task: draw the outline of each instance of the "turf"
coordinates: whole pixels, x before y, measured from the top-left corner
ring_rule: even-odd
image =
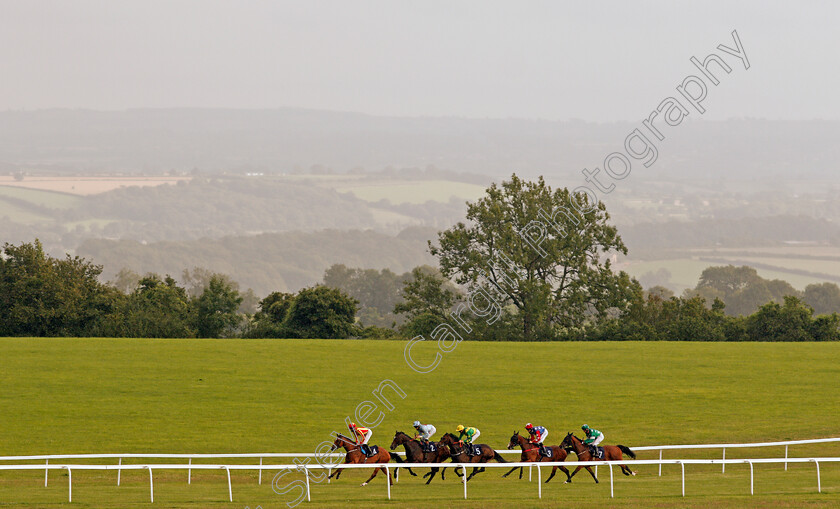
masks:
[[[235,452],[308,452],[342,426],[345,419],[383,381],[391,378],[406,392],[405,400],[386,392],[395,407],[374,430],[373,444],[389,445],[395,429],[409,430],[413,419],[431,422],[444,432],[461,423],[481,428],[480,442],[504,449],[511,433],[530,421],[548,426],[552,444],[585,422],[605,432],[607,442],[633,446],[676,443],[743,442],[838,436],[840,344],[588,343],[461,343],[429,374],[410,371],[403,357],[405,341],[40,339],[0,339],[3,355],[0,389],[0,454]],[[525,480],[500,479],[500,469],[481,474],[469,484],[470,500],[465,502],[455,476],[428,486],[404,475],[387,503],[382,476],[365,489],[358,486],[365,474],[350,471],[334,484],[312,484],[313,507],[556,507],[559,501],[575,506],[736,507],[828,507],[840,504],[840,465],[822,465],[822,495],[817,495],[814,465],[756,466],[756,496],[749,497],[749,468],[731,465],[723,475],[718,467],[688,466],[685,500],[681,498],[679,468],[668,466],[660,479],[654,467],[639,467],[640,475],[628,480],[616,472],[616,499],[609,500],[608,473],[602,468],[598,486],[582,471],[571,486],[553,481],[544,487],[542,503],[536,499],[536,485]],[[74,503],[66,505],[66,473],[52,472],[50,487],[43,488],[43,472],[0,472],[0,507],[130,507],[148,505],[148,473],[125,473],[118,489],[113,472],[73,472]],[[270,488],[272,473],[266,472],[262,487],[251,473],[233,475],[234,504],[229,503],[224,473],[194,472],[192,486],[185,485],[186,472],[155,472],[155,505],[162,507],[284,507],[294,496],[275,494]],[[791,456],[840,456],[840,446],[791,446]],[[783,455],[783,448],[727,451],[727,458]],[[419,363],[433,359],[435,344],[426,341],[412,350]],[[721,457],[719,451],[667,452],[666,457]],[[654,458],[654,452],[639,454],[640,458]]]

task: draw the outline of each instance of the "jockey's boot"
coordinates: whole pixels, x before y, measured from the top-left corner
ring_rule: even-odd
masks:
[[[366,444],[362,444],[361,446],[361,450],[364,455],[369,457],[370,455],[370,449],[368,445]]]
[[[539,446],[539,451],[540,455],[545,456],[547,456],[546,451],[544,444],[540,443]]]

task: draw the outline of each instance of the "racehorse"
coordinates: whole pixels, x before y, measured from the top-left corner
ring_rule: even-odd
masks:
[[[392,451],[401,445],[405,447],[406,457],[405,463],[442,463],[449,455],[449,449],[440,443],[436,443],[437,447],[434,452],[427,452],[423,450],[419,441],[400,431],[397,431],[390,447]],[[426,484],[429,484],[440,469],[439,467],[432,467],[430,472],[424,475],[424,478],[428,477]],[[406,467],[412,476],[418,475],[413,473],[410,468]],[[441,475],[441,479],[445,480],[444,476],[445,468]],[[395,457],[400,462],[402,462],[396,454]],[[397,470],[395,469],[395,477]]]
[[[486,463],[491,460],[495,460],[499,463],[507,463],[496,451],[486,444],[476,444],[480,449],[480,454],[474,456],[468,455],[464,446],[459,444],[460,440],[451,433],[445,433],[442,438],[440,444],[445,445],[449,450],[452,463]],[[486,471],[484,467],[474,467],[472,472],[467,478],[467,482],[477,473]],[[458,471],[458,466],[455,471],[460,478],[462,476]]]
[[[340,434],[338,434],[332,446],[331,451],[343,446],[346,452],[344,463],[349,464],[374,463],[388,463],[391,458],[391,454],[386,450],[380,447],[376,455],[368,457],[362,452],[359,445],[352,439]],[[385,473],[388,478],[389,484],[393,485],[392,479],[388,474],[384,467],[376,467],[372,474],[361,486],[366,486],[378,473],[381,469]],[[339,468],[334,472],[328,478],[334,477],[338,479],[343,469]]]
[[[540,454],[538,446],[530,441],[527,437],[520,435],[517,430],[511,437],[508,445],[508,449],[513,449],[517,446],[522,448],[520,462],[564,462],[568,453],[562,446],[546,446],[544,447],[552,452],[552,457],[545,457]],[[568,470],[562,466],[557,465],[553,467],[551,474],[545,482],[549,482],[555,475],[558,468],[562,470],[567,476],[567,482],[571,480]],[[516,466],[502,476],[506,477],[517,469]],[[523,471],[523,467],[519,467],[519,478],[522,479]]]
[[[619,461],[623,459],[622,452],[634,459],[636,458],[635,453],[627,447],[623,445],[611,446],[603,446],[604,452],[604,458],[593,458],[588,446],[584,444],[570,431],[561,443],[561,447],[567,447],[577,454],[579,461]],[[631,475],[635,476],[637,474],[625,465],[619,465],[623,474],[628,476]],[[592,476],[596,483],[600,482],[592,471],[590,466],[586,466],[586,468]],[[571,478],[584,466],[578,466],[566,482],[571,482]]]

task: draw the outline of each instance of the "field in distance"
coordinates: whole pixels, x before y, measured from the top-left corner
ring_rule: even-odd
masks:
[[[406,394],[405,400],[385,391],[395,407],[375,429],[372,443],[389,446],[395,430],[409,431],[414,419],[435,424],[440,432],[453,431],[458,423],[476,426],[483,432],[479,441],[504,450],[511,433],[530,421],[550,428],[549,444],[559,443],[566,431],[576,431],[585,422],[605,432],[607,444],[640,445],[767,441],[838,436],[840,344],[590,343],[461,343],[428,375],[407,368],[401,341],[71,339],[0,339],[5,365],[0,375],[0,450],[7,455],[75,453],[138,453],[309,452],[333,430],[343,431],[343,420],[385,379],[393,380]],[[568,486],[557,477],[544,487],[542,502],[536,499],[536,485],[516,478],[501,479],[502,469],[489,469],[469,483],[470,501],[462,501],[462,488],[450,469],[446,479],[424,487],[421,479],[403,475],[387,503],[383,478],[362,489],[363,472],[347,472],[337,483],[313,485],[313,507],[556,507],[557,503],[598,507],[767,507],[828,507],[840,504],[840,464],[821,464],[823,495],[817,495],[814,465],[756,466],[754,497],[749,496],[749,467],[687,467],[686,500],[681,499],[679,467],[665,467],[661,479],[653,467],[640,467],[637,478],[616,477],[616,500],[609,500],[608,470],[600,469],[601,484],[595,485],[584,471]],[[186,472],[155,472],[155,503],[167,507],[285,507],[288,498],[270,491],[271,472],[265,472],[262,487],[256,484],[256,473],[233,474],[234,504],[228,503],[225,473],[193,472],[192,485],[186,485]],[[125,473],[118,489],[114,472],[73,472],[74,507],[145,507],[148,503],[148,473]],[[42,472],[0,472],[0,506],[63,507],[67,496],[66,473],[50,472],[50,486],[44,489]],[[791,456],[840,456],[840,446],[791,446]],[[727,458],[783,456],[783,448],[727,451]],[[427,341],[413,348],[413,357],[424,364],[435,358],[435,344]],[[665,457],[720,457],[721,450],[666,452]],[[639,458],[656,458],[656,452],[643,452]]]

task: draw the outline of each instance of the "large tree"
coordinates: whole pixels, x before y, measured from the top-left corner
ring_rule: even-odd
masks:
[[[609,310],[622,309],[639,288],[624,272],[614,273],[608,256],[617,253],[626,254],[627,250],[602,203],[592,203],[588,195],[563,189],[552,190],[541,177],[536,181],[524,181],[514,174],[509,180],[489,186],[484,197],[467,205],[467,222],[459,223],[438,235],[438,245],[429,244],[431,253],[439,258],[441,273],[474,291],[478,288],[488,288],[504,306],[513,305],[523,340],[549,339],[559,328],[578,327],[589,317],[606,315]]]

